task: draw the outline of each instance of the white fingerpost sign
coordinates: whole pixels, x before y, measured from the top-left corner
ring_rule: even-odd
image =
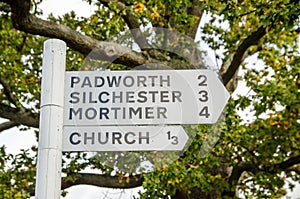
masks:
[[[131,125],[170,124],[209,124],[216,123],[229,98],[229,94],[213,70],[158,70],[132,71],[86,71],[66,72],[65,97],[64,125],[80,126],[83,125]]]
[[[181,126],[67,126],[64,127],[63,146],[63,151],[154,151],[152,150],[161,151],[182,151],[189,137]]]
[[[59,199],[61,190],[61,175],[62,151],[181,151],[188,140],[188,136],[180,124],[212,124],[217,122],[229,98],[229,94],[213,70],[173,70],[99,71],[87,71],[65,72],[66,52],[66,45],[62,40],[50,39],[44,43],[40,121],[36,187],[36,199]]]
[[[38,199],[59,199],[61,194],[61,176],[62,154],[63,117],[64,93],[64,89],[62,85],[65,80],[66,45],[63,41],[55,39],[51,39],[44,42],[42,77],[41,103],[40,118],[40,125],[38,150],[37,169],[35,197]]]

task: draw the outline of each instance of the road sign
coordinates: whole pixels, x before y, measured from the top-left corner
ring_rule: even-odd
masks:
[[[126,125],[159,124],[194,124],[215,123],[218,119],[229,98],[229,94],[214,72],[210,70],[157,70],[135,71],[86,71],[66,72],[65,93],[65,102],[64,125],[88,125],[92,126],[101,125]]]
[[[189,137],[181,126],[81,126],[77,127],[73,126],[64,126],[63,143],[63,151],[182,151]]]

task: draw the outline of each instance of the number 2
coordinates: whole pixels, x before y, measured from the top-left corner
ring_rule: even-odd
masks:
[[[198,77],[199,81],[200,81],[198,85],[201,86],[207,86],[206,80],[207,82],[207,76],[203,75],[199,75]]]

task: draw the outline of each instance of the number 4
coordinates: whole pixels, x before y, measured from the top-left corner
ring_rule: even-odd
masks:
[[[200,110],[199,116],[208,118],[210,115],[208,110],[208,106],[204,106],[201,111]]]

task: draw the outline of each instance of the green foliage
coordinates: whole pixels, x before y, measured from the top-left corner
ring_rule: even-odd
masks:
[[[213,192],[219,195],[238,189],[248,198],[279,198],[287,194],[283,187],[289,177],[299,182],[299,175],[291,170],[280,168],[280,163],[299,155],[300,125],[299,95],[300,83],[299,34],[299,20],[300,2],[293,0],[254,1],[256,0],[230,1],[219,0],[211,1],[199,1],[199,7],[209,13],[209,20],[202,28],[202,38],[216,54],[216,59],[224,64],[237,50],[242,43],[261,27],[265,28],[265,36],[248,48],[247,55],[249,59],[260,60],[253,66],[243,64],[243,72],[239,79],[244,81],[250,90],[248,94],[231,99],[226,110],[224,120],[217,126],[213,127],[205,125],[184,127],[194,138],[188,149],[181,158],[168,165],[165,160],[158,161],[157,170],[143,175],[144,180],[143,185],[145,191],[141,194],[141,198],[169,198],[179,191],[191,194],[195,188],[205,194]],[[42,50],[42,44],[46,38],[19,31],[13,27],[9,9],[0,2],[0,75],[9,87],[0,86],[0,104],[20,109],[25,108],[36,114],[39,110]],[[137,20],[138,25],[150,25],[160,27],[169,27],[184,34],[193,26],[198,18],[188,13],[186,9],[193,5],[192,1],[184,0],[167,0],[137,1],[123,1],[126,8],[121,10],[116,0],[105,5],[95,1],[95,11],[87,18],[78,17],[72,12],[59,17],[49,16],[49,21],[65,25],[100,41],[105,40],[128,29],[124,17],[131,13]],[[126,153],[106,152],[92,156],[86,153],[65,153],[63,159],[63,172],[67,181],[74,182],[85,169],[91,169],[98,173],[118,176],[121,180],[130,174],[143,172],[129,168],[128,164],[136,166],[142,161],[162,158],[159,153],[137,153],[129,158]],[[5,152],[5,147],[0,147],[0,198],[15,199],[27,198],[34,187],[36,149],[22,151],[14,156]],[[222,168],[235,168],[242,163],[249,163],[255,168],[255,172],[246,171],[238,182],[229,182],[229,175]],[[69,48],[67,54],[67,70],[81,70],[85,56]],[[250,122],[245,121],[237,112],[250,111],[254,114]],[[111,64],[110,70],[123,70],[129,67],[119,64]],[[37,13],[36,4],[32,3],[32,13]],[[12,99],[5,94],[8,87],[11,91]],[[173,153],[163,154],[170,159],[175,158]],[[178,58],[172,55],[172,59]],[[293,187],[292,182],[288,186]]]
[[[3,145],[0,149],[0,198],[11,199],[24,199],[30,197],[30,191],[34,190],[34,177],[36,173],[36,168],[35,170],[36,164],[36,148],[31,148],[34,150],[29,153],[29,150],[22,150],[21,153],[14,156],[5,152],[5,148]]]
[[[0,75],[7,83],[13,92],[15,98],[15,102],[17,106],[26,105],[35,110],[39,109],[38,102],[40,95],[40,86],[41,66],[41,59],[42,45],[43,39],[38,38],[32,35],[15,30],[12,25],[11,21],[7,15],[2,15],[0,18],[1,29],[0,30],[0,64]],[[4,92],[0,92],[0,97],[1,103],[10,104],[9,100],[4,96]]]

